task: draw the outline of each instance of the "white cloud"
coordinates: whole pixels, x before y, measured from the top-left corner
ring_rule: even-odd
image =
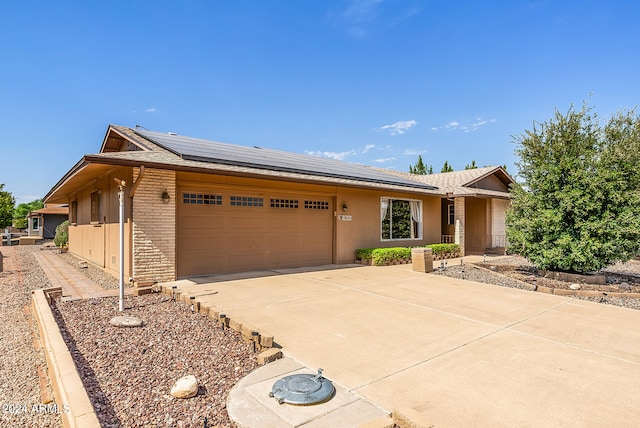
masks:
[[[388,131],[390,135],[402,135],[413,126],[417,125],[417,121],[413,120],[407,121],[400,121],[389,125],[385,125],[377,129],[383,131]]]
[[[150,113],[154,113],[158,111],[157,109],[152,107],[153,108],[148,108],[143,111]]]
[[[487,120],[477,116],[473,122],[467,123],[461,123],[454,120],[443,126],[430,128],[433,132],[443,129],[458,130],[462,131],[466,133],[475,131],[480,128],[488,124],[496,122],[496,119]]]
[[[367,144],[363,150],[362,149],[362,154],[364,154],[368,152],[370,150],[376,148],[376,145],[372,144]]]
[[[380,163],[384,163],[396,160],[396,158],[395,157],[391,157],[389,158],[382,158],[373,160],[373,162]]]
[[[428,152],[428,150],[424,149],[422,150],[410,149],[406,149],[403,151],[403,155],[413,156],[418,155],[420,155]]]
[[[376,5],[383,2],[385,0],[351,0],[351,6],[343,12],[342,16],[345,18],[354,22],[361,22],[370,20],[374,18],[377,14]]]
[[[343,160],[348,157],[356,154],[356,150],[351,150],[349,151],[340,152],[320,151],[306,151],[306,155],[307,154],[311,156],[328,158],[338,160]]]

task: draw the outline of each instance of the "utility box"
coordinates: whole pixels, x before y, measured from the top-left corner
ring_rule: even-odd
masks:
[[[419,248],[412,248],[412,267],[413,271],[428,273],[433,271],[433,257],[431,248],[425,248],[421,247]]]

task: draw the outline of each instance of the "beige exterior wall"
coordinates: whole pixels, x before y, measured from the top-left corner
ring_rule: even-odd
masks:
[[[105,269],[109,273],[115,276],[119,276],[119,203],[117,194],[118,188],[114,180],[117,177],[131,184],[131,172],[129,168],[115,168],[103,176],[91,181],[86,187],[69,196],[69,205],[73,200],[77,200],[77,222],[69,225],[69,251],[75,255]],[[125,193],[125,260],[130,252],[130,237],[128,224],[130,223],[131,213],[130,198],[127,197],[130,188],[128,184]],[[100,213],[98,222],[91,222],[91,194],[96,191],[100,192]],[[125,280],[131,275],[129,267],[125,262]]]
[[[352,263],[355,258],[355,252],[357,248],[408,246],[417,246],[440,242],[440,214],[441,210],[440,197],[394,192],[340,188],[337,195],[337,215],[351,215],[351,221],[341,221],[336,217],[336,237],[337,263]],[[380,206],[382,197],[418,200],[422,201],[423,218],[422,231],[422,239],[381,240],[381,221]],[[342,210],[343,203],[349,207],[347,211]]]
[[[146,168],[140,179],[133,198],[133,280],[137,283],[150,281],[159,282],[174,280],[176,276],[176,172],[170,171]],[[170,197],[168,204],[164,202],[161,196],[165,190],[169,193]],[[137,168],[133,171],[134,180],[139,178],[140,172]]]
[[[491,175],[484,178],[476,183],[469,187],[473,188],[477,188],[504,192],[509,190],[508,186],[507,186],[498,178],[494,175]]]

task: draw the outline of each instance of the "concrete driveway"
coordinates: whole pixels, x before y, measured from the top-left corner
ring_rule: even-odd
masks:
[[[285,353],[313,370],[322,367],[327,378],[388,411],[398,408],[409,408],[430,424],[438,426],[637,426],[640,422],[640,311],[609,306],[564,297],[481,284],[411,271],[411,265],[383,267],[335,267],[310,271],[290,269],[252,278],[242,275],[178,281],[179,288],[184,292],[225,311],[228,316],[237,318],[272,333]]]

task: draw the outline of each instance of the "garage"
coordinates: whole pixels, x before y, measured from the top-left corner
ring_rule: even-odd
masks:
[[[286,193],[278,190],[252,189],[228,189],[209,187],[182,186],[178,188],[177,231],[177,276],[181,277],[330,264],[333,263],[334,232],[333,220],[334,202],[332,197],[300,193]]]

